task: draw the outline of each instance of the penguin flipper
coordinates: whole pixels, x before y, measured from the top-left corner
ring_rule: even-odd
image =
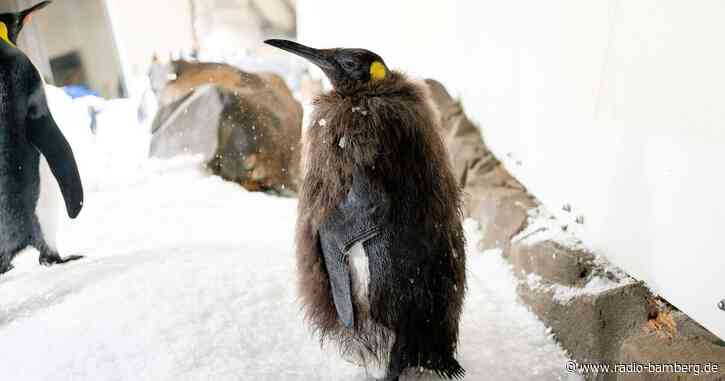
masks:
[[[358,242],[365,241],[380,234],[382,219],[386,216],[389,202],[385,194],[373,191],[369,179],[362,170],[356,169],[353,174],[353,184],[347,196],[321,225],[319,232],[321,248],[326,268],[329,276],[333,298],[339,320],[348,328],[352,328],[354,324],[354,314],[352,298],[350,270],[347,255],[348,251]]]
[[[30,111],[27,116],[26,135],[30,143],[35,146],[46,159],[51,170],[58,183],[66,205],[66,209],[70,218],[75,218],[81,212],[84,197],[82,183],[72,149],[51,115],[46,102],[44,91],[42,87],[35,92],[42,92],[41,95],[34,94],[31,98]]]
[[[322,252],[325,266],[328,274],[332,295],[338,318],[343,325],[348,328],[352,328],[354,324],[354,313],[351,292],[351,283],[350,270],[345,256],[345,252],[341,250],[336,238],[336,234],[330,231],[323,225],[320,230],[320,245]]]

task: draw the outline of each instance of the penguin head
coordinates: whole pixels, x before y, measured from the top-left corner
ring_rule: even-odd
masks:
[[[292,53],[306,59],[321,68],[336,89],[345,83],[356,82],[369,83],[384,80],[389,74],[389,70],[381,57],[373,52],[362,49],[315,49],[287,40],[272,39],[264,42],[270,45]]]
[[[0,39],[14,46],[17,44],[17,39],[23,27],[29,23],[34,13],[50,4],[52,1],[44,1],[28,9],[15,13],[4,13],[0,14]]]

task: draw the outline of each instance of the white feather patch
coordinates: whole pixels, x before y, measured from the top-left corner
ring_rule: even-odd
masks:
[[[59,187],[53,175],[45,158],[41,154],[39,166],[39,198],[36,207],[35,213],[39,221],[43,236],[47,244],[52,250],[56,250],[56,238],[60,220],[60,210],[63,206],[62,195]]]
[[[353,290],[352,290],[359,308],[366,310],[369,310],[368,288],[370,277],[368,259],[362,242],[357,242],[348,252],[349,264],[351,269],[352,285]]]
[[[370,280],[370,274],[368,257],[362,241],[355,244],[348,252],[349,265],[351,272],[352,292],[355,299],[355,307],[369,315],[369,310],[370,306],[368,289]],[[356,354],[355,358],[350,360],[354,363],[364,366],[368,375],[376,379],[382,379],[388,374],[389,352],[380,354],[377,357],[362,347]],[[394,336],[391,332],[387,332],[387,335]],[[372,322],[366,322],[366,324],[376,324]]]

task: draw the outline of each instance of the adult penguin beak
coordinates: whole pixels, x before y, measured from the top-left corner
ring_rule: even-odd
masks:
[[[275,39],[265,40],[266,44],[276,47],[294,54],[306,59],[324,70],[335,70],[333,49],[323,50],[311,48],[295,42],[287,40]]]
[[[51,4],[51,1],[43,1],[30,8],[20,12],[20,20],[22,25],[25,25],[30,22],[31,19],[34,13],[46,7]]]

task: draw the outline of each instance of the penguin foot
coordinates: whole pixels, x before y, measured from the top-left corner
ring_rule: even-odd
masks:
[[[8,263],[7,265],[0,265],[0,275],[4,274],[14,269],[14,267],[13,265]]]
[[[61,257],[57,254],[53,255],[41,255],[39,259],[40,264],[44,266],[51,266],[57,264],[63,264],[84,258],[84,256],[78,255],[74,255],[66,257],[65,258]]]

